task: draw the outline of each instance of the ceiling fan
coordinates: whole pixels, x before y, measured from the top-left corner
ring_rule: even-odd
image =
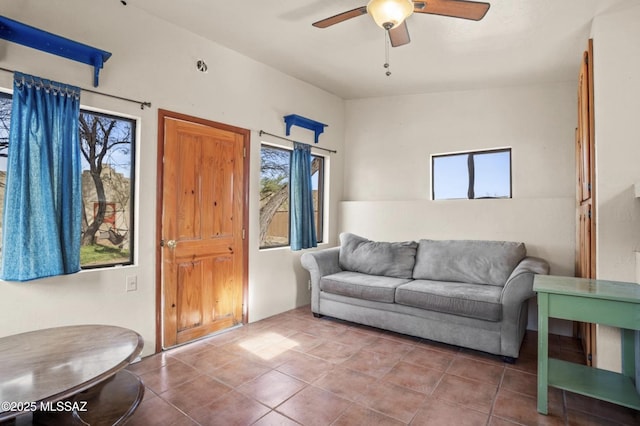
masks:
[[[341,13],[311,24],[318,28],[326,28],[333,25],[368,13],[380,27],[388,31],[390,42],[393,47],[403,46],[411,41],[405,19],[413,13],[431,14],[478,21],[484,17],[490,7],[490,3],[462,0],[430,0],[422,1],[400,0],[370,0],[367,5]]]

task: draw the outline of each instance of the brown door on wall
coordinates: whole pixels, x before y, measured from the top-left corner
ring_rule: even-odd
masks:
[[[215,332],[247,321],[245,307],[247,267],[246,230],[247,206],[247,180],[246,154],[249,142],[249,131],[221,124],[159,110],[159,194],[161,198],[158,235],[159,245],[158,267],[160,276],[158,302],[161,312],[162,346],[166,348],[208,335]]]
[[[578,126],[576,130],[576,224],[576,276],[586,278],[596,278],[595,248],[595,158],[594,135],[593,84],[593,55],[592,40],[589,40],[589,48],[584,53],[579,76],[578,97]],[[581,338],[587,365],[594,365],[596,352],[596,324],[580,323],[577,326],[577,334]]]

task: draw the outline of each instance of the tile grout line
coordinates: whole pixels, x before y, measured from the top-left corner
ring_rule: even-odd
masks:
[[[503,385],[507,367],[504,367],[501,376],[499,383],[497,387],[496,392],[492,401],[492,402],[487,421],[487,425],[491,424],[491,419],[493,416],[494,408],[498,398],[498,396],[501,390]]]

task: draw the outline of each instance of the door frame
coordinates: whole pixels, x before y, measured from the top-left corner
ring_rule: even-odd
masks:
[[[249,260],[248,243],[249,239],[248,235],[249,213],[248,209],[249,203],[249,174],[250,130],[163,109],[158,109],[158,127],[157,160],[156,169],[157,173],[156,212],[156,241],[155,246],[156,304],[156,338],[155,353],[163,352],[162,342],[163,338],[162,321],[163,314],[162,307],[163,287],[162,264],[162,249],[161,245],[162,235],[163,201],[163,190],[165,126],[164,127],[165,118],[172,118],[236,133],[243,135],[244,149],[243,173],[244,177],[243,189],[244,193],[243,202],[243,227],[246,231],[243,240],[243,257],[242,262],[243,276],[242,289],[243,293],[242,324],[248,323],[248,270]]]

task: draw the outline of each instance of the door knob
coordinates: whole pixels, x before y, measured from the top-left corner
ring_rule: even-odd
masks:
[[[177,246],[177,242],[174,240],[170,240],[166,243],[168,247],[168,248],[173,249]]]

